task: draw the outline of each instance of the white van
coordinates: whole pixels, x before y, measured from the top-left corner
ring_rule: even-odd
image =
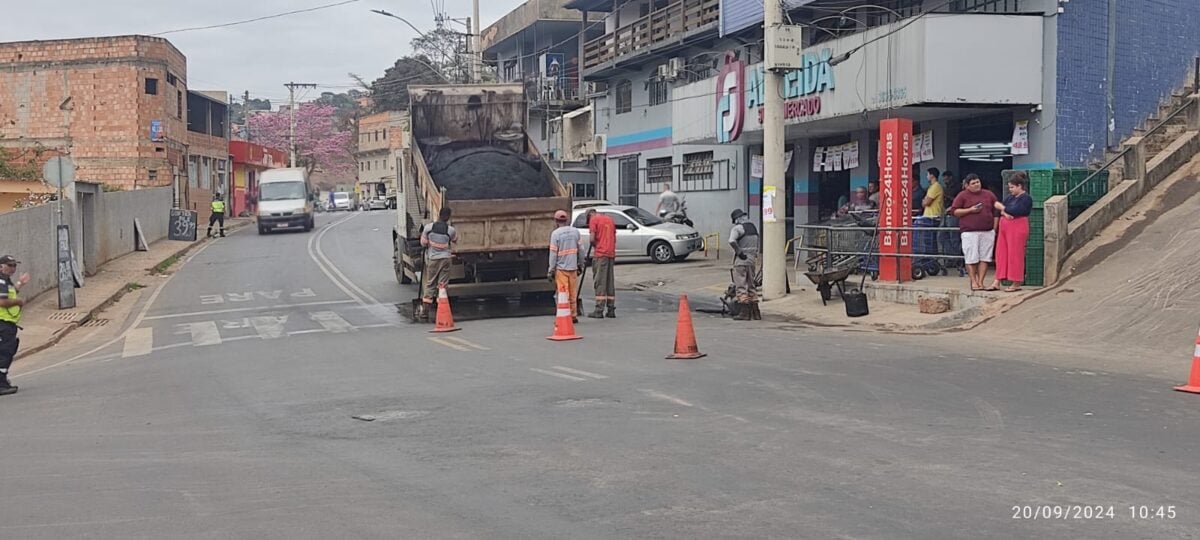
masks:
[[[257,222],[259,235],[276,230],[303,229],[308,232],[314,228],[314,209],[306,169],[302,168],[283,168],[281,169],[269,169],[261,173],[259,181],[259,193],[257,215]]]

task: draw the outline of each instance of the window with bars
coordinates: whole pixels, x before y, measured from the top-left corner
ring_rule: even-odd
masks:
[[[666,183],[672,180],[672,157],[665,157],[663,158],[656,158],[648,159],[646,167],[647,183],[651,184],[660,183]]]
[[[683,165],[682,178],[683,182],[710,182],[713,178],[713,151],[684,154],[683,159]]]
[[[649,95],[649,105],[652,106],[660,105],[668,102],[669,98],[669,82],[656,78],[651,80],[647,83],[647,87]]]
[[[631,112],[632,108],[632,83],[628,80],[622,80],[617,85],[615,89],[615,104],[616,114],[621,114]]]

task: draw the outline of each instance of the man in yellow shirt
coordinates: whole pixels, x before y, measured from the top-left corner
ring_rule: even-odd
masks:
[[[945,210],[944,191],[939,181],[940,173],[939,169],[935,167],[928,169],[927,174],[929,186],[926,191],[922,204],[924,208],[922,216],[933,220],[939,224]]]

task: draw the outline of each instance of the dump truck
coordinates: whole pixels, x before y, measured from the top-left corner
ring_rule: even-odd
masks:
[[[396,203],[398,220],[393,232],[394,270],[400,284],[420,283],[424,252],[419,241],[421,228],[436,220],[442,206],[452,209],[451,223],[458,233],[447,292],[450,297],[520,296],[529,299],[553,295],[554,287],[548,280],[549,237],[556,225],[552,217],[556,210],[572,211],[571,193],[538,151],[525,130],[526,100],[522,84],[482,84],[468,85],[409,86],[411,126],[399,159]]]

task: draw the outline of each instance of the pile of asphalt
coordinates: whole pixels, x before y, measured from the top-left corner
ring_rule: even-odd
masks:
[[[423,152],[429,172],[438,186],[446,189],[448,198],[454,200],[467,200],[546,197],[554,195],[553,191],[541,175],[542,161],[496,146],[491,146],[474,143],[453,143],[440,146],[430,146]]]

